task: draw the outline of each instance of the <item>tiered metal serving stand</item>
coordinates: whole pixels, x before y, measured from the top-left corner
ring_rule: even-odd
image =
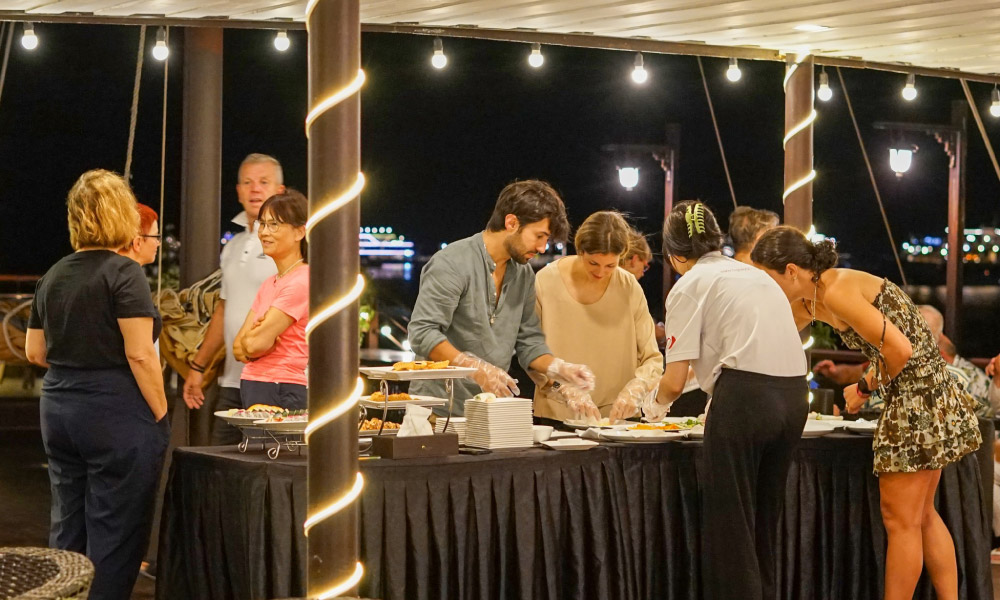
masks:
[[[367,400],[362,401],[362,419],[366,418],[368,408],[382,408],[381,426],[376,435],[382,436],[389,405],[388,382],[393,381],[400,382],[404,381],[411,382],[417,380],[443,380],[447,398],[439,399],[416,400],[412,403],[425,406],[441,406],[447,403],[448,413],[445,423],[441,433],[447,432],[453,410],[454,394],[454,380],[468,377],[476,372],[475,369],[460,367],[449,367],[445,369],[436,369],[405,371],[395,371],[390,367],[363,367],[359,370],[370,379],[379,381],[379,388],[384,400],[380,402]]]
[[[217,411],[215,415],[241,431],[244,439],[236,446],[239,452],[244,453],[251,449],[251,445],[260,444],[260,450],[265,452],[270,459],[277,459],[282,449],[301,453],[301,448],[307,445],[304,439],[304,429],[308,422],[296,421],[262,424],[263,417],[239,417],[228,415],[227,411]],[[273,442],[274,446],[268,447],[269,442]]]

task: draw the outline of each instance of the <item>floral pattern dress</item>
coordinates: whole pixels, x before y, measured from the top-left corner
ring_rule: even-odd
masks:
[[[948,372],[928,326],[909,297],[892,282],[884,279],[882,288],[872,304],[910,340],[913,353],[900,374],[880,389],[885,405],[875,433],[873,443],[875,472],[910,472],[939,469],[976,450],[982,441],[975,412],[975,401]],[[860,350],[873,365],[879,364],[879,350],[850,328],[839,333],[845,344],[852,349]]]

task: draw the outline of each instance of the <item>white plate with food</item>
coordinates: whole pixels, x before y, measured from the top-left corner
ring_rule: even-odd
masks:
[[[674,431],[639,429],[627,429],[625,430],[602,430],[600,434],[601,438],[606,440],[619,442],[632,443],[660,443],[685,439],[687,436],[687,431]]]
[[[807,420],[803,429],[802,438],[822,437],[831,433],[836,429],[843,427],[843,421],[825,421]]]
[[[429,396],[413,395],[405,393],[390,394],[388,403],[384,402],[384,397],[379,391],[367,396],[360,397],[360,404],[367,408],[381,409],[386,403],[388,409],[405,409],[407,404],[414,404],[419,406],[430,407],[444,406],[448,403],[447,399]]]
[[[824,421],[843,421],[844,419],[843,415],[831,415],[818,413],[814,411],[809,413],[808,418],[809,420]]]
[[[554,450],[585,450],[599,446],[598,442],[576,438],[561,438],[559,439],[552,439],[542,442],[542,445]]]
[[[845,429],[852,433],[868,435],[873,435],[877,429],[878,421],[870,421],[862,419],[854,421],[845,422]]]
[[[383,428],[381,419],[377,418],[373,418],[363,421],[359,427],[359,437],[367,437],[379,435],[380,427],[382,431],[381,435],[396,435],[400,429],[401,425],[397,423],[386,421]]]
[[[399,370],[390,365],[389,367],[361,367],[360,372],[372,379],[378,379],[402,381],[436,379],[454,379],[467,377],[475,374],[478,370],[471,368],[449,366],[445,368],[435,369],[405,370]]]

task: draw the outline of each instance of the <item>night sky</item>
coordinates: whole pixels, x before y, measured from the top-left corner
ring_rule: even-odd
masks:
[[[629,213],[640,228],[653,235],[661,224],[663,173],[650,158],[640,162],[641,184],[630,193],[619,186],[614,168],[626,159],[600,151],[603,144],[662,143],[667,122],[682,124],[676,199],[704,199],[724,224],[732,207],[695,57],[644,55],[650,81],[640,87],[630,81],[633,53],[545,46],[545,66],[532,70],[526,63],[529,45],[444,38],[449,64],[442,72],[430,67],[431,38],[393,34],[364,34],[362,59],[368,78],[362,97],[362,160],[368,183],[362,199],[362,225],[390,225],[426,250],[482,229],[500,189],[511,180],[536,177],[550,181],[563,195],[574,226],[596,209],[615,208]],[[64,195],[81,172],[94,166],[123,171],[139,27],[39,24],[40,47],[30,53],[15,42],[0,106],[0,272],[39,275],[70,250],[65,222]],[[233,187],[239,162],[248,152],[268,152],[283,161],[287,185],[306,189],[306,144],[302,124],[306,110],[305,32],[290,32],[292,49],[282,54],[272,48],[273,31],[227,30],[225,36],[222,198],[224,221],[239,210]],[[889,136],[870,127],[877,120],[948,122],[951,101],[965,98],[956,80],[918,78],[919,99],[907,104],[899,95],[905,76],[871,71],[843,70],[898,242],[913,234],[942,234],[946,221],[947,159],[934,139],[921,136],[906,141],[920,146],[910,173],[899,181],[888,168]],[[745,76],[735,85],[724,79],[725,59],[703,59],[739,203],[781,212],[783,107],[781,63],[740,61]],[[836,237],[858,266],[899,279],[835,70],[828,69],[835,96],[830,103],[817,102],[815,224],[822,233]],[[163,66],[146,53],[132,181],[141,202],[158,204]],[[160,225],[179,222],[181,108],[181,29],[171,31],[165,218]],[[967,225],[997,225],[1000,187],[974,124],[970,129]],[[1000,142],[1000,124],[986,112],[990,87],[970,83],[995,144]],[[658,269],[643,281],[648,293],[659,289]],[[155,29],[147,32],[147,50],[152,48]]]

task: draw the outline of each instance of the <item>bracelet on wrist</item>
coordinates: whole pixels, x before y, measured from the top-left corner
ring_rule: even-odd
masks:
[[[196,361],[192,360],[190,362],[190,368],[195,371],[200,373],[204,373],[206,367],[198,364]]]

